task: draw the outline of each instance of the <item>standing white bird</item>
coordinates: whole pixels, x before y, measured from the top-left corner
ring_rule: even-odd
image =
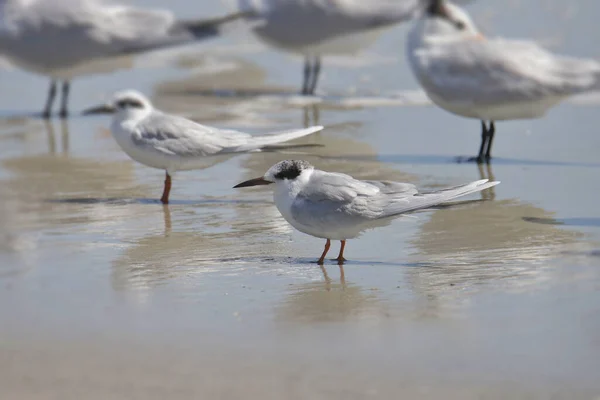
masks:
[[[308,128],[257,136],[232,130],[224,130],[199,124],[188,119],[162,112],[154,108],[149,100],[140,93],[132,90],[117,92],[110,103],[88,109],[83,114],[114,114],[111,129],[112,135],[120,146],[133,160],[150,167],[166,170],[165,180],[161,203],[168,204],[171,185],[171,179],[176,171],[199,169],[206,168],[207,156],[218,156],[266,150],[275,150],[304,145],[281,145],[281,144],[322,130],[323,126],[314,126]]]
[[[495,131],[494,121],[537,118],[543,116],[549,109],[569,96],[587,91],[600,89],[600,63],[595,61],[555,55],[529,41],[484,38],[466,12],[456,5],[444,0],[426,0],[428,4],[426,12],[409,33],[407,50],[410,64],[416,77],[432,101],[441,108],[458,115],[481,120],[482,128],[482,138],[478,156],[470,159],[479,163],[490,161],[491,149]]]
[[[274,202],[284,219],[299,231],[315,237],[326,239],[325,248],[317,263],[322,264],[329,249],[331,240],[341,240],[341,247],[337,260],[340,264],[345,261],[343,256],[346,240],[359,236],[363,230],[386,225],[394,218],[406,213],[430,207],[450,200],[495,186],[501,182],[490,182],[486,179],[459,186],[421,194],[413,184],[385,181],[362,181],[345,174],[327,172],[316,169],[306,161],[296,160],[285,160],[274,165],[263,176],[240,183],[233,188],[263,185],[274,183]]]
[[[326,55],[347,54],[354,54],[373,43],[384,29],[413,17],[422,9],[421,0],[244,0],[238,0],[239,10],[251,12],[252,16],[247,18],[252,20],[260,19],[262,23],[254,25],[253,32],[261,39],[275,47],[302,55],[305,59],[302,94],[313,95],[316,88],[321,66],[321,57]]]
[[[45,118],[49,118],[57,89],[57,81],[62,81],[62,102],[60,117],[66,117],[70,81],[74,78],[85,75],[110,72],[130,65],[129,59],[132,55],[164,47],[190,43],[196,40],[217,36],[223,24],[241,17],[240,13],[214,19],[193,21],[178,21],[169,10],[145,9],[124,5],[110,4],[101,0],[0,0],[0,54],[16,65],[28,71],[49,77],[51,81],[43,114]]]

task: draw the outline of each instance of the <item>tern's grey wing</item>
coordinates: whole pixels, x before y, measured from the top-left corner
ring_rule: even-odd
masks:
[[[462,196],[489,188],[499,183],[482,180],[459,186],[428,193],[419,193],[413,185],[394,182],[375,182],[357,181],[343,175],[332,174],[324,179],[338,183],[333,187],[343,186],[341,190],[341,196],[334,190],[330,190],[327,185],[313,185],[311,180],[308,190],[302,190],[292,205],[291,212],[294,219],[303,225],[313,229],[324,229],[353,231],[357,233],[363,229],[375,226],[386,220],[404,213],[430,207]],[[364,187],[359,184],[355,186],[356,182],[367,185],[363,191],[359,189]],[[349,182],[348,188],[340,182]],[[359,190],[353,190],[349,188],[358,186]]]
[[[418,193],[416,186],[412,184],[408,183],[397,182],[391,181],[363,181],[378,187],[383,194],[399,196],[402,195],[410,195]]]
[[[299,194],[299,197],[303,197],[315,201],[348,203],[352,201],[358,196],[373,196],[381,191],[378,187],[370,183],[355,179],[349,175],[338,173],[332,173],[319,170],[314,170],[310,178],[310,182],[303,189]]]
[[[412,192],[407,186],[399,183],[395,184],[386,182],[370,182],[357,180],[345,174],[331,173],[315,170],[312,175],[309,182],[297,196],[291,207],[292,217],[306,226],[313,228],[328,228],[334,230],[360,230],[361,225],[378,218],[384,210],[386,203],[387,195],[382,195],[382,189],[389,190],[394,186],[401,192]]]
[[[498,102],[529,101],[553,96],[562,97],[588,89],[600,80],[600,64],[594,61],[572,59],[553,55],[532,42],[504,40],[468,40],[445,42],[432,40],[431,44],[415,50],[410,56],[412,61],[417,64],[417,76],[426,89],[442,99],[454,102],[460,99],[466,104],[493,104]]]
[[[199,124],[195,122],[182,117],[171,115],[154,110],[151,115],[137,125],[138,135],[133,138],[136,145],[151,147],[166,154],[184,157],[205,156],[219,154],[229,147],[247,141],[250,135],[234,131],[227,131]]]

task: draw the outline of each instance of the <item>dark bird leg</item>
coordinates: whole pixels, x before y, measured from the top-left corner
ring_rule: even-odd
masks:
[[[62,118],[66,118],[68,115],[68,100],[70,88],[70,82],[68,81],[64,81],[62,87],[62,96],[61,107],[59,115]]]
[[[325,258],[329,250],[331,243],[329,239],[327,239],[324,249],[324,250],[321,256],[317,262],[319,265],[323,265]]]
[[[160,199],[163,204],[168,204],[169,202],[169,196],[171,188],[171,177],[168,172],[165,172],[165,176],[164,187],[163,193],[161,199]]]
[[[311,70],[311,66],[310,57],[306,55],[305,59],[304,68],[303,83],[302,90],[302,94],[305,95],[309,94],[310,84]]]
[[[42,117],[46,119],[49,119],[51,115],[51,111],[52,107],[56,94],[56,81],[52,80],[50,84],[45,107],[43,113],[42,112]]]
[[[490,123],[488,131],[488,135],[487,148],[485,154],[485,162],[489,162],[491,158],[491,153],[492,143],[494,138],[495,132],[495,126],[494,121],[490,121]]]
[[[485,158],[485,153],[487,148],[487,144],[489,139],[489,135],[488,130],[486,126],[485,121],[482,120],[481,123],[482,129],[481,138],[481,142],[479,152],[477,157],[473,157],[468,159],[467,161],[470,162],[476,162],[479,164],[483,163]]]
[[[336,260],[337,260],[339,264],[343,264],[346,260],[343,256],[344,251],[346,243],[346,240],[341,240],[341,245],[339,254]]]
[[[308,94],[313,95],[314,95],[316,89],[321,68],[321,60],[320,56],[316,56],[314,60],[313,66],[312,69],[312,80]]]

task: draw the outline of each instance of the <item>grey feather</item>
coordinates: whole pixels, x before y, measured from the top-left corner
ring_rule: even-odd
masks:
[[[422,209],[446,202],[455,198],[486,189],[499,183],[482,180],[459,186],[429,193],[419,193],[415,186],[411,184],[385,181],[365,181],[357,180],[347,175],[315,170],[310,178],[310,182],[300,191],[291,207],[291,214],[294,219],[306,227],[329,227],[331,231],[345,231],[358,233],[362,230],[376,226],[385,225],[388,219],[405,213]],[[355,236],[351,233],[348,237]]]
[[[263,147],[277,144],[308,135],[324,128],[320,126],[265,135],[253,135],[233,130],[224,130],[202,125],[188,119],[154,110],[151,114],[137,125],[137,134],[132,136],[133,141],[139,148],[150,147],[167,155],[176,155],[180,157],[193,157],[252,151],[260,151]]]
[[[420,79],[424,86],[443,99],[455,101],[458,97],[466,104],[475,104],[479,106],[497,103],[498,99],[508,102],[520,102],[553,97],[563,97],[599,87],[600,79],[600,64],[593,60],[583,60],[554,55],[532,42],[496,39],[440,43],[416,50],[413,59],[419,65]]]

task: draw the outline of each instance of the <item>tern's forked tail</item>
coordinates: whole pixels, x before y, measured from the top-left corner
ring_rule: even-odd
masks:
[[[402,199],[404,201],[395,202],[391,202],[382,214],[381,218],[391,217],[400,214],[430,207],[470,194],[475,193],[490,188],[499,184],[499,180],[490,182],[486,179],[477,181],[473,182],[467,184],[426,193],[418,193],[411,197]]]

